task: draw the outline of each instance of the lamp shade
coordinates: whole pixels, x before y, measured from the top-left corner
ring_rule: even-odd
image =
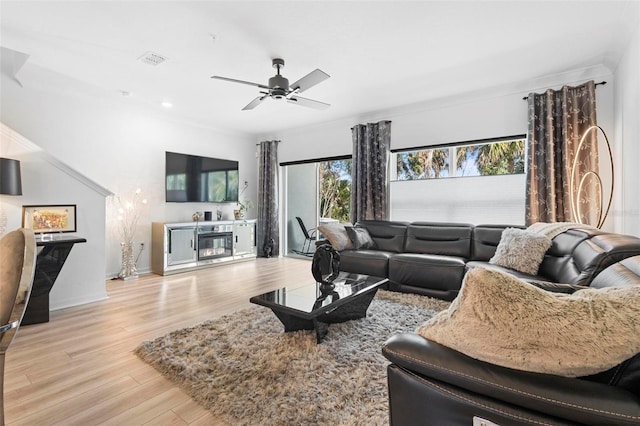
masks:
[[[0,194],[9,195],[22,195],[21,175],[20,166],[20,162],[17,160],[5,158],[0,158]]]

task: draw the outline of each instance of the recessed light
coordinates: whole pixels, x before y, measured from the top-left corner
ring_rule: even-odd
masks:
[[[119,93],[120,91],[121,96],[126,97],[131,97],[132,95],[132,93],[128,91],[124,90],[120,90]]]
[[[166,108],[170,108],[174,105],[170,102],[168,101],[165,101],[161,102],[161,105]]]

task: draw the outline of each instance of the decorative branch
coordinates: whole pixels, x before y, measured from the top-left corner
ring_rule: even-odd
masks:
[[[147,200],[142,197],[140,188],[137,188],[131,200],[122,200],[120,196],[116,197],[119,205],[118,212],[119,232],[123,242],[132,242],[135,234],[142,210],[142,206],[147,204]]]

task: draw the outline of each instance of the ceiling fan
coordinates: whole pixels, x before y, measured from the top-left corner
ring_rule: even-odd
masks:
[[[329,75],[319,69],[316,69],[289,86],[289,80],[280,74],[280,70],[284,65],[284,60],[279,58],[274,58],[271,65],[277,70],[277,74],[269,79],[268,85],[260,84],[241,80],[218,76],[212,76],[211,78],[255,86],[261,88],[260,95],[243,108],[243,110],[251,110],[257,106],[268,97],[275,99],[286,99],[288,102],[321,110],[328,108],[330,104],[325,103],[301,97],[298,94],[316,85],[330,77]]]

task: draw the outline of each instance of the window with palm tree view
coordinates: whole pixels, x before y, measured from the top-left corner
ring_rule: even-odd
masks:
[[[319,190],[320,214],[320,218],[329,218],[337,220],[340,222],[349,222],[350,218],[351,176],[351,159],[337,159],[335,160],[325,161],[318,163],[319,176],[320,186]]]
[[[396,152],[396,175],[395,180],[412,180],[433,179],[468,176],[483,176],[513,174],[522,174],[525,170],[525,137],[519,137],[472,144],[463,144],[452,146]]]

